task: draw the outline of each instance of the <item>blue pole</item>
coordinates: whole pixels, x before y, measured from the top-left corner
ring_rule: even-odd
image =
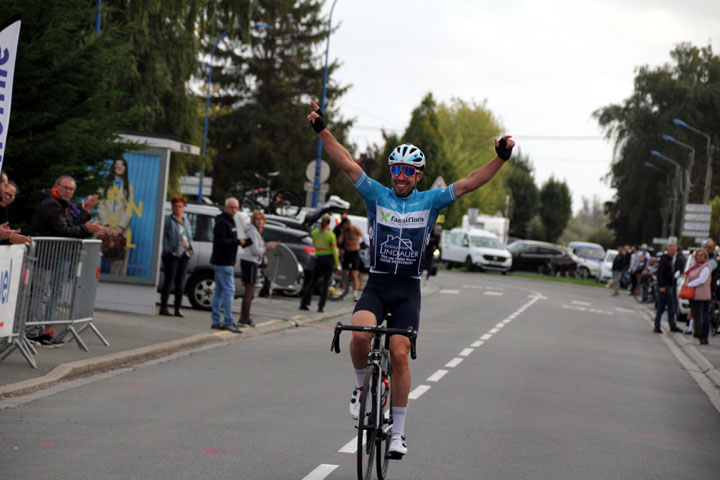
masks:
[[[328,21],[328,26],[326,52],[321,102],[321,110],[325,113],[326,90],[328,71],[329,50],[331,31],[331,24],[332,16],[337,0],[334,0],[330,13]],[[312,202],[313,209],[317,207],[320,185],[320,177],[322,161],[321,157],[322,151],[322,142],[318,136],[316,163]]]
[[[101,12],[102,0],[98,0],[97,3],[96,25],[96,34],[99,34],[100,32],[101,16]]]

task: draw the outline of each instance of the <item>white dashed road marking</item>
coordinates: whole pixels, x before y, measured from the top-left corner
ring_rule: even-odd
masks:
[[[462,358],[456,357],[454,359],[448,362],[445,366],[451,368],[453,368],[460,364],[463,360]]]
[[[473,348],[465,348],[458,354],[461,356],[466,357],[470,355],[474,350]]]
[[[427,381],[432,382],[437,382],[445,376],[448,372],[448,370],[438,369],[434,374],[427,378]]]
[[[440,294],[459,294],[460,292],[460,290],[445,289],[438,290]]]
[[[420,385],[414,389],[409,395],[408,399],[416,399],[428,391],[431,387],[427,385]]]
[[[325,478],[336,469],[338,468],[338,465],[322,464],[319,466],[305,477],[304,476],[303,480],[321,480]]]
[[[485,295],[497,296],[501,296],[505,294],[503,292],[493,291],[486,291],[482,293]]]

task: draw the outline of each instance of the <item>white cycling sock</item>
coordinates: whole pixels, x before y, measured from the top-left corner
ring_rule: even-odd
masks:
[[[354,369],[355,375],[355,384],[356,388],[359,388],[363,386],[365,375],[365,371],[364,369],[360,370]]]
[[[404,435],[404,426],[407,408],[408,407],[399,407],[393,406],[392,409],[393,422],[392,429],[392,434],[399,434]]]

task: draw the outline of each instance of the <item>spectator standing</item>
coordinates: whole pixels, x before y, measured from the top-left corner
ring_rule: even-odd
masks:
[[[235,324],[232,315],[232,304],[235,292],[234,275],[234,266],[236,262],[238,247],[244,243],[238,235],[237,227],[234,218],[239,209],[239,201],[234,197],[226,198],[224,211],[217,216],[215,220],[213,246],[210,262],[214,271],[215,289],[212,300],[211,328],[228,330],[234,333],[242,333]],[[225,322],[221,324],[221,310]]]
[[[353,300],[357,302],[360,296],[358,275],[359,271],[359,264],[360,260],[359,255],[363,233],[357,226],[352,225],[349,219],[346,219],[338,242],[343,245],[344,250],[342,262],[342,266],[345,274],[348,279],[352,278],[353,296]]]
[[[308,284],[302,298],[300,306],[300,310],[309,310],[313,291],[320,285],[320,297],[318,305],[318,312],[323,312],[324,306],[326,302],[329,284],[334,270],[340,268],[336,237],[334,233],[329,230],[330,217],[326,215],[321,218],[320,228],[312,231],[311,235],[315,249],[316,262],[312,272],[311,280]]]
[[[161,298],[160,315],[171,316],[168,310],[168,301],[171,288],[174,286],[174,316],[183,317],[181,310],[182,302],[185,286],[185,279],[189,260],[193,253],[192,238],[192,230],[189,222],[183,214],[186,204],[182,195],[171,198],[172,213],[166,217],[164,226],[162,259],[164,276],[164,280],[161,292]]]
[[[241,257],[241,276],[245,289],[245,295],[242,303],[240,324],[246,326],[254,327],[255,323],[250,317],[251,304],[254,297],[255,284],[258,278],[258,272],[262,263],[267,250],[277,247],[273,241],[266,244],[262,236],[265,223],[265,216],[263,212],[259,210],[252,211],[251,223],[245,226],[245,233],[249,243],[248,248],[244,248]]]
[[[660,259],[657,272],[658,298],[655,322],[654,333],[662,333],[661,326],[661,318],[666,308],[668,312],[668,321],[670,325],[670,332],[683,332],[677,326],[675,320],[675,309],[674,290],[675,280],[673,272],[673,262],[677,252],[677,245],[669,242],[666,252]]]
[[[18,186],[12,181],[7,180],[7,176],[3,173],[0,179],[0,244],[19,244],[28,243],[32,240],[28,237],[20,234],[20,229],[14,230],[9,226],[9,206],[14,200],[18,192]]]
[[[620,283],[624,272],[627,266],[626,263],[626,257],[624,247],[620,246],[618,248],[618,252],[613,261],[612,268],[613,280],[613,284],[614,290],[611,296],[618,296],[619,294]]]
[[[101,225],[91,221],[90,211],[97,205],[97,195],[92,195],[82,202],[82,210],[71,202],[77,186],[75,180],[69,176],[60,176],[50,190],[41,192],[41,200],[34,212],[30,222],[30,235],[35,236],[85,238],[95,234],[102,235],[106,233],[107,229]],[[62,285],[66,280],[69,269],[69,263],[61,264],[61,268],[50,270],[39,269],[33,287],[48,290],[40,294],[47,299],[43,315],[43,320],[48,322],[52,320],[54,316]],[[35,336],[50,344],[54,334],[50,325],[46,325],[43,337]],[[37,311],[30,315],[40,315]]]
[[[427,247],[425,253],[424,264],[424,268],[427,272],[426,279],[427,281],[432,274],[434,259],[434,252],[439,247],[441,238],[442,226],[439,224],[435,224],[431,230],[430,234],[429,234]]]
[[[710,326],[709,317],[709,307],[711,296],[711,277],[712,273],[707,252],[701,248],[695,252],[695,265],[688,270],[687,275],[687,286],[695,288],[694,298],[689,302],[694,324],[693,334],[696,340],[700,344],[708,344]]]

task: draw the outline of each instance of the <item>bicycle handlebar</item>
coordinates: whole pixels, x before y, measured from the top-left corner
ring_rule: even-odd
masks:
[[[336,351],[334,352],[340,354],[339,338],[342,331],[352,331],[365,332],[374,335],[388,335],[397,334],[405,336],[410,340],[411,350],[410,356],[414,361],[417,357],[416,348],[417,331],[410,327],[406,329],[402,329],[379,327],[344,325],[339,321],[334,328],[334,334],[331,346],[331,351]]]

